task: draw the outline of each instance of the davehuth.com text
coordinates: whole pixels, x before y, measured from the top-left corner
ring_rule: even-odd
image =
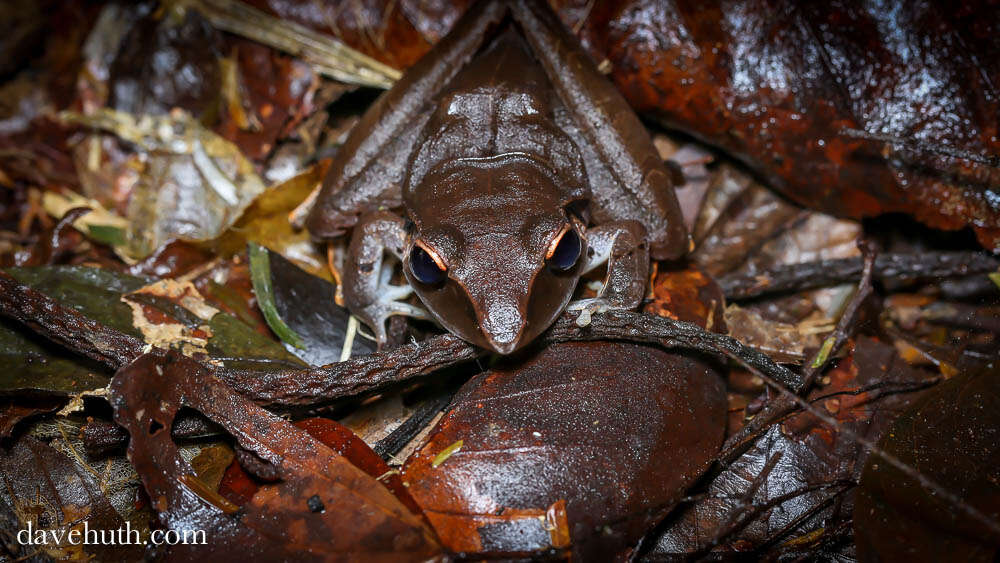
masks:
[[[82,528],[64,529],[42,529],[33,527],[33,523],[29,520],[27,528],[18,531],[16,538],[20,545],[127,545],[140,544],[169,545],[186,544],[203,545],[207,543],[206,532],[202,530],[169,530],[155,529],[150,534],[148,540],[143,540],[138,530],[132,528],[128,521],[123,528],[111,529],[91,529],[88,522],[84,520]]]

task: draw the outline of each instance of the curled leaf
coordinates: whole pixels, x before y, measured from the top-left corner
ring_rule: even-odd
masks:
[[[142,258],[171,238],[195,241],[215,239],[233,224],[256,197],[265,191],[265,185],[257,173],[252,162],[243,155],[237,146],[203,126],[187,112],[176,109],[165,115],[138,115],[102,108],[89,115],[63,111],[59,116],[66,122],[109,131],[146,153],[145,166],[131,194],[127,214],[128,223],[126,251],[133,257]]]

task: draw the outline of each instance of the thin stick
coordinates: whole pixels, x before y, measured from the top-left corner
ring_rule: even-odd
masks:
[[[842,128],[838,134],[851,137],[877,141],[898,145],[909,151],[943,155],[1000,169],[1000,156],[987,155],[941,145],[931,144],[920,141],[913,141],[890,135],[870,132],[853,128]]]
[[[728,299],[742,300],[780,293],[794,292],[851,282],[858,279],[864,268],[863,257],[848,258],[816,261],[782,266],[761,272],[750,273],[740,272],[719,277],[717,281]],[[966,276],[994,272],[1000,268],[1000,260],[983,252],[930,252],[918,254],[885,254],[877,257],[874,268],[874,278],[884,283],[897,283]]]
[[[733,357],[740,364],[753,374],[758,376],[774,389],[803,409],[860,445],[872,455],[876,455],[886,462],[917,482],[920,486],[945,500],[995,533],[1000,534],[1000,524],[946,489],[911,466],[888,452],[880,448],[873,442],[841,424],[835,419],[791,391],[779,382],[749,363],[739,358]]]
[[[852,334],[858,312],[862,304],[872,293],[872,280],[876,258],[874,247],[868,243],[858,242],[863,254],[862,276],[857,289],[841,315],[834,330],[825,340],[805,369],[801,382],[793,387],[799,395],[807,392],[828,362],[829,358],[835,356]],[[761,436],[766,428],[789,415],[794,409],[794,403],[779,399],[771,402],[738,432],[727,441],[722,450],[727,453],[720,460],[725,466],[734,461]]]

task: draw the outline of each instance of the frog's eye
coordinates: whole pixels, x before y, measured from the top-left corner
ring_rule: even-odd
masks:
[[[428,249],[418,242],[413,248],[410,253],[409,259],[410,263],[410,269],[414,277],[420,282],[424,284],[433,285],[439,283],[445,279],[447,269],[440,257],[432,250]]]
[[[566,271],[573,267],[576,263],[581,253],[582,246],[580,237],[575,230],[567,226],[563,231],[551,244],[546,255],[546,259],[549,265],[553,270],[560,271]]]

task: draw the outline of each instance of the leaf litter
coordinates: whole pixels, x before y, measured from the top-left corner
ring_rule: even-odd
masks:
[[[873,268],[877,296],[887,301],[867,299],[859,314],[843,315],[866,262],[851,245],[855,235],[880,229],[848,220],[806,211],[774,196],[722,156],[711,152],[709,160],[720,160],[706,169],[676,150],[680,171],[699,183],[680,187],[692,196],[685,217],[699,243],[692,260],[701,267],[683,272],[662,263],[646,310],[669,318],[657,322],[631,317],[595,317],[592,333],[582,335],[576,327],[558,324],[546,343],[567,338],[638,340],[724,353],[745,367],[725,366],[730,407],[728,437],[736,437],[743,427],[752,431],[743,452],[727,448],[719,454],[721,462],[678,502],[680,507],[664,520],[650,517],[640,529],[660,524],[646,536],[641,555],[652,558],[665,554],[688,557],[735,551],[777,557],[820,552],[833,558],[853,553],[853,536],[868,543],[858,554],[894,553],[889,534],[895,529],[865,536],[856,527],[864,520],[850,510],[866,451],[878,451],[873,442],[889,454],[889,462],[868,457],[868,464],[903,472],[892,481],[912,480],[906,491],[933,490],[946,500],[941,511],[955,525],[941,529],[950,539],[971,533],[989,538],[991,506],[964,492],[981,487],[967,477],[943,475],[934,470],[962,447],[937,440],[940,447],[926,459],[911,459],[900,453],[892,438],[927,440],[917,433],[891,431],[887,438],[885,420],[912,404],[915,396],[937,393],[942,380],[964,381],[996,355],[996,331],[989,322],[991,302],[995,302],[996,259],[976,251],[974,243],[935,234],[910,238],[904,246],[888,239]],[[311,273],[324,275],[325,254],[280,221],[307,192],[317,169],[307,148],[331,147],[330,141],[303,141],[335,133],[330,126],[294,138],[308,114],[319,115],[301,96],[280,104],[302,105],[265,123],[267,98],[260,95],[253,61],[269,61],[289,86],[310,84],[301,92],[322,91],[309,75],[264,47],[227,38],[219,80],[228,85],[221,100],[204,97],[186,115],[166,111],[157,116],[162,123],[179,116],[182,132],[211,129],[213,112],[222,111],[214,134],[227,139],[236,150],[227,154],[203,152],[237,190],[226,192],[225,182],[191,149],[174,154],[166,147],[144,146],[123,136],[89,135],[74,151],[60,125],[29,112],[13,136],[4,133],[0,147],[18,146],[18,152],[0,160],[0,265],[89,262],[158,278],[194,273],[143,295],[134,290],[157,281],[149,276],[138,281],[93,269],[44,270],[30,285],[74,309],[61,311],[49,302],[5,284],[22,302],[5,301],[5,315],[20,319],[17,324],[4,323],[5,349],[21,366],[14,376],[29,382],[4,386],[4,395],[12,398],[2,410],[16,423],[8,430],[17,441],[32,435],[57,441],[58,434],[39,430],[52,404],[60,404],[75,393],[88,413],[103,399],[82,399],[78,393],[102,388],[113,371],[137,359],[151,342],[132,325],[125,299],[142,302],[143,323],[182,326],[183,338],[195,338],[199,330],[209,337],[202,349],[187,348],[204,366],[239,391],[286,413],[306,406],[337,415],[364,409],[400,395],[399,385],[420,387],[426,380],[409,378],[438,372],[444,365],[482,379],[476,351],[448,337],[434,337],[422,344],[405,343],[400,349],[352,358],[331,366],[305,368],[276,342],[257,311],[242,252],[248,234],[274,224],[275,234],[260,235],[255,241],[283,253]],[[200,251],[182,248],[172,235],[155,239],[129,212],[132,192],[150,185],[151,159],[164,159],[157,164],[167,175],[212,180],[200,187],[204,197],[231,208],[211,217],[198,227],[208,234]],[[787,326],[794,338],[782,349],[795,352],[786,359],[805,366],[802,375],[811,383],[796,400],[781,384],[799,388],[803,376],[774,365],[728,339],[708,338],[670,319],[694,323],[706,329],[738,338],[749,323],[724,317],[721,312],[735,306],[766,327]],[[254,186],[266,195],[287,192],[287,199],[254,211],[259,195],[231,206],[218,192],[239,193],[236,178],[241,167],[261,177],[276,162],[273,142],[292,149],[292,171],[303,172],[283,189]],[[513,523],[522,517],[543,525],[522,529],[537,532],[558,555],[571,544],[568,504],[536,502],[530,511],[504,513]],[[862,478],[862,491],[876,509],[872,531],[880,522],[899,524],[904,533],[926,529],[926,517],[915,522],[887,516],[920,507],[920,494],[889,498],[869,474]],[[423,422],[393,438],[393,442],[416,441],[409,448],[421,451],[421,443],[437,437],[426,422],[435,418],[435,401],[410,406],[382,419],[398,429],[426,405]],[[114,60],[117,47],[90,50],[96,72],[79,84],[85,116],[101,115],[102,60]],[[41,202],[52,193],[69,200],[55,216],[85,206],[92,209],[53,232],[58,240],[36,234],[48,222]],[[433,30],[395,34],[389,44],[378,40],[379,29],[357,35],[344,27],[341,36],[371,54],[417,37],[433,37]],[[632,101],[648,94],[630,88],[624,60],[641,52],[642,46],[609,55],[608,67]],[[127,242],[148,241],[128,257],[147,259],[127,267],[106,250],[122,248],[115,217],[125,217]],[[219,437],[221,431],[197,416],[181,415],[174,435]],[[731,149],[733,144],[747,143],[750,164],[765,176],[774,177],[753,141],[739,135],[719,143],[711,131],[701,136]],[[617,36],[602,39],[593,33],[607,23],[605,15],[583,16],[577,27],[598,53]],[[686,515],[711,506],[723,507],[712,515],[713,528],[683,533]],[[996,425],[975,416],[953,416],[943,432],[961,436],[963,427],[993,428]],[[504,553],[525,553],[517,550],[543,544],[503,543],[514,536],[486,531],[487,544]],[[466,477],[448,470],[466,456],[467,436],[458,436],[464,446],[436,469],[460,487]],[[26,311],[44,311],[77,327],[77,335],[39,318],[37,327]],[[906,160],[928,160],[923,147],[888,147]],[[837,318],[847,318],[866,336],[839,336]],[[971,554],[990,554],[995,543],[956,543]],[[52,103],[66,96],[25,97],[26,108]],[[263,345],[273,357],[252,362],[238,360]],[[273,278],[303,279],[285,264],[274,269]],[[417,57],[426,44],[397,50],[401,61]],[[771,183],[800,202],[809,197],[782,182]],[[324,358],[340,360],[342,345],[334,338]],[[323,339],[315,327],[296,325],[305,338]],[[924,301],[914,308],[901,299],[901,288]],[[122,15],[123,28],[146,16],[141,11]],[[202,488],[186,477],[181,480],[212,496],[214,477]],[[420,339],[427,327],[406,327],[408,338]],[[195,296],[220,313],[210,315],[189,299]],[[879,209],[892,209],[891,193],[883,194]],[[947,409],[940,403],[917,412],[936,414]],[[571,19],[589,13],[567,3]],[[296,316],[295,307],[279,312],[288,323]],[[808,167],[823,160],[812,154],[800,162]],[[276,296],[293,294],[279,283],[273,290]],[[226,329],[239,337],[232,344],[224,344]],[[61,345],[54,345],[32,334],[36,329]],[[384,431],[371,434],[373,441],[390,438]],[[397,25],[394,15],[381,17],[385,25]],[[27,271],[11,271],[25,281],[33,275]],[[990,226],[979,228],[981,240],[987,240]],[[422,8],[402,7],[408,18]],[[90,243],[66,252],[75,240]],[[737,133],[753,119],[737,121]],[[306,497],[305,511],[319,506]],[[45,369],[56,376],[43,385]],[[241,337],[257,344],[239,347]],[[62,42],[61,49],[73,48],[73,40]],[[62,286],[59,277],[79,280]],[[991,378],[978,378],[975,385],[985,385]],[[127,28],[108,37],[127,36]],[[100,186],[119,186],[116,194]],[[899,358],[891,350],[910,350]],[[552,436],[539,428],[542,441]],[[808,283],[832,287],[816,290]],[[137,126],[142,116],[129,116]],[[928,212],[916,211],[927,222]]]

